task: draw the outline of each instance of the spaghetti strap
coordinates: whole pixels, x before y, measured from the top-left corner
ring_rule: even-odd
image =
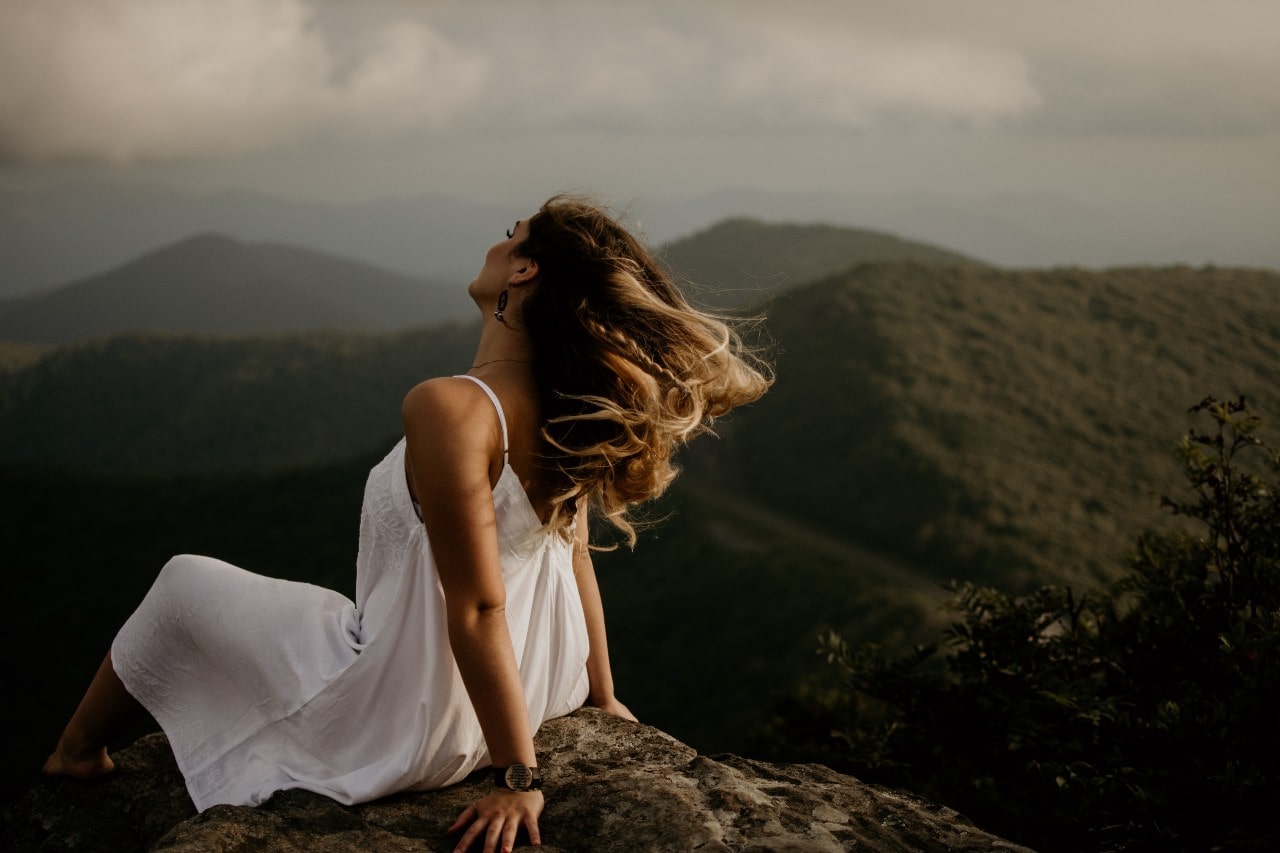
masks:
[[[485,382],[478,378],[467,374],[461,374],[454,377],[467,379],[477,384],[487,395],[495,407],[500,423],[502,434],[503,456],[504,467],[508,462],[508,434],[504,411],[499,399],[494,392]]]

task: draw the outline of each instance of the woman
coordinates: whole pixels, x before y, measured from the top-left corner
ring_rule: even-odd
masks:
[[[588,549],[588,514],[608,520],[633,544],[628,507],[661,493],[675,477],[674,449],[734,407],[758,398],[769,386],[768,371],[747,362],[738,338],[723,322],[692,309],[650,253],[609,215],[588,201],[559,195],[493,245],[469,291],[484,316],[476,358],[465,376],[427,380],[410,391],[402,405],[405,437],[369,475],[362,514],[356,600],[310,585],[263,578],[207,557],[174,557],[120,634],[44,768],[50,774],[92,779],[113,769],[105,747],[146,709],[162,723],[198,810],[217,803],[258,804],[278,790],[303,787],[348,803],[454,783],[486,763],[494,766],[495,791],[464,810],[450,831],[465,828],[458,850],[484,836],[484,850],[510,849],[522,825],[535,845],[543,802],[532,734],[542,722],[588,702],[622,718],[636,719],[614,695],[601,603]]]

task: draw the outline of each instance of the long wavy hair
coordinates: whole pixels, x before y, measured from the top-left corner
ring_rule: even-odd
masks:
[[[771,368],[745,345],[730,321],[693,308],[656,257],[601,206],[583,197],[559,195],[549,199],[529,221],[528,236],[517,252],[538,262],[539,284],[522,303],[519,320],[534,344],[534,371],[542,399],[546,452],[542,462],[551,490],[550,528],[566,536],[581,500],[620,530],[630,547],[636,543],[635,526],[627,511],[636,504],[660,495],[679,473],[672,459],[675,450],[735,407],[758,399],[773,381]]]

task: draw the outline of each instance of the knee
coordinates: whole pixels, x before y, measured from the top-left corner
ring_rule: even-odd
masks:
[[[204,586],[201,579],[209,574],[209,558],[188,554],[180,554],[169,559],[160,570],[153,586],[171,594],[180,594],[188,588]]]
[[[173,580],[180,576],[193,570],[199,558],[190,554],[180,554],[172,557],[164,564],[159,573],[158,578],[162,579]]]

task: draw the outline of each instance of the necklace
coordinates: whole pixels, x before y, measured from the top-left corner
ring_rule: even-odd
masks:
[[[510,358],[498,358],[475,364],[473,364],[470,369],[474,370],[487,365],[502,362],[509,362],[530,365],[534,362],[530,360]]]

